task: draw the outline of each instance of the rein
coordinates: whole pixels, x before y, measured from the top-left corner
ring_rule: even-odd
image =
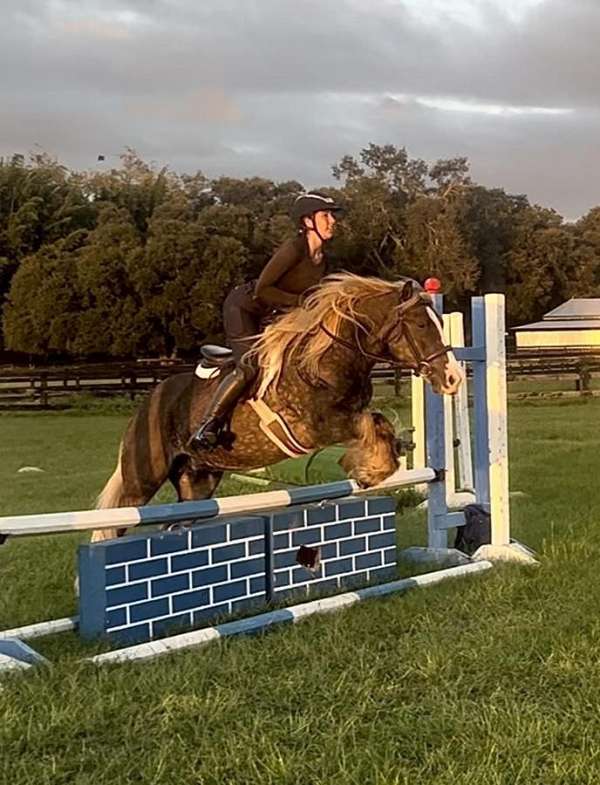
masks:
[[[398,308],[400,321],[391,325],[378,339],[383,342],[388,342],[393,334],[397,331],[399,340],[403,334],[416,363],[415,374],[427,376],[431,371],[431,363],[436,359],[453,350],[450,345],[445,345],[437,351],[423,356],[418,347],[409,329],[401,320],[402,314],[417,304],[420,299],[418,293]],[[319,328],[335,342],[354,352],[358,349],[366,358],[379,362],[388,363],[395,367],[400,367],[401,363],[386,356],[371,353],[362,346],[358,333],[358,325],[354,326],[357,347],[349,341],[334,334],[321,322]]]

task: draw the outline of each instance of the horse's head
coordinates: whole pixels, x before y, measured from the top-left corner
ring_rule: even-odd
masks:
[[[438,393],[452,394],[456,393],[464,377],[451,349],[445,342],[442,327],[442,320],[435,310],[430,296],[424,292],[417,282],[407,279],[399,289],[397,302],[392,308],[379,332],[378,338],[385,346],[387,353],[397,362],[423,376]]]

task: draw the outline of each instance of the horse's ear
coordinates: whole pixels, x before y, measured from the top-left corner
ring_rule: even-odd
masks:
[[[400,292],[400,302],[402,303],[406,302],[411,299],[414,293],[414,282],[408,278],[407,280],[403,282],[402,288]]]

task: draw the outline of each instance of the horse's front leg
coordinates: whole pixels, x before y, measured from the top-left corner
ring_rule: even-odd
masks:
[[[384,480],[396,471],[399,466],[399,453],[397,448],[395,431],[390,421],[382,414],[375,412],[364,412],[352,418],[351,424],[353,437],[347,441],[348,448],[340,460],[340,464],[349,477],[354,479],[363,487],[369,487],[375,485]]]

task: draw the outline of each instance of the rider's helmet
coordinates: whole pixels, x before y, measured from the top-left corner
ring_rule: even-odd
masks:
[[[340,213],[344,209],[332,198],[316,192],[310,192],[299,195],[295,200],[292,206],[290,213],[292,219],[299,229],[303,228],[303,217],[312,217],[318,211],[328,211],[334,213]]]

